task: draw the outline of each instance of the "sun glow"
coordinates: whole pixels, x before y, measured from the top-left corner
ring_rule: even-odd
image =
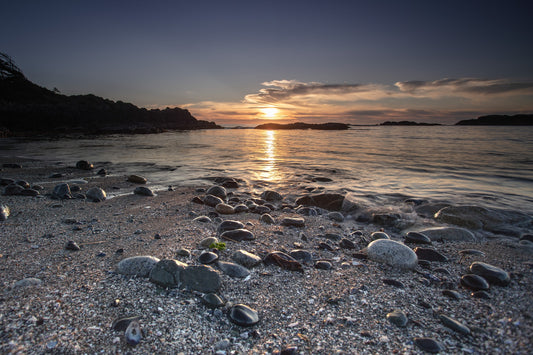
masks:
[[[279,113],[279,109],[278,109],[274,107],[266,107],[259,110],[262,112],[264,118],[271,119],[276,119]]]

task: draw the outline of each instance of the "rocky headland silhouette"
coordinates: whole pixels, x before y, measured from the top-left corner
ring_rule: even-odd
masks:
[[[529,126],[533,125],[533,114],[519,114],[515,115],[492,115],[482,116],[476,119],[463,120],[456,123],[456,125],[478,125],[513,126]]]
[[[35,135],[66,135],[73,134],[94,135],[123,133],[130,134],[158,133],[168,130],[187,130],[223,128],[212,122],[197,120],[188,110],[179,108],[151,109],[140,108],[130,103],[109,100],[92,94],[67,96],[60,93],[57,89],[51,90],[40,86],[28,80],[7,54],[0,53],[0,136]]]

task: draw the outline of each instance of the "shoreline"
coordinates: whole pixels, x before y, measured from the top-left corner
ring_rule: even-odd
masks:
[[[137,186],[121,176],[103,177],[65,165],[46,166],[40,161],[25,161],[21,169],[1,169],[0,178],[26,179],[29,183],[49,179],[39,197],[0,195],[0,203],[10,206],[11,215],[0,223],[1,239],[2,296],[0,326],[1,352],[22,353],[62,352],[71,353],[207,353],[230,354],[237,353],[268,354],[286,350],[296,354],[401,352],[423,353],[413,342],[414,337],[431,337],[443,345],[442,353],[530,353],[533,348],[530,337],[533,332],[532,294],[533,288],[533,248],[513,237],[451,242],[433,241],[429,247],[446,256],[447,262],[430,261],[429,269],[420,265],[409,271],[359,257],[379,226],[344,216],[342,220],[334,220],[328,211],[315,215],[298,214],[293,197],[270,203],[276,208],[269,213],[276,223],[270,224],[260,221],[261,213],[246,212],[228,215],[216,213],[215,208],[191,202],[204,196],[209,184],[196,187],[178,187],[173,191],[160,191],[153,198],[130,193]],[[227,302],[225,307],[212,309],[203,304],[198,291],[176,288],[161,288],[147,279],[117,273],[117,263],[128,257],[150,255],[161,259],[175,259],[188,265],[199,265],[198,258],[203,250],[199,245],[206,237],[215,237],[221,220],[239,220],[256,238],[240,242],[226,241],[226,249],[219,253],[220,260],[233,263],[233,253],[241,249],[264,258],[269,252],[302,249],[312,254],[312,261],[302,262],[303,273],[263,264],[249,268],[250,274],[244,278],[232,277],[216,268],[221,280],[220,296]],[[512,276],[509,286],[490,286],[488,299],[475,299],[458,283],[473,261],[482,261],[502,268]],[[126,194],[97,203],[86,200],[53,200],[47,195],[60,180],[46,178],[53,173],[62,173],[70,180],[88,179],[88,183],[80,186],[83,193],[93,186]],[[139,316],[143,339],[135,346],[127,345],[123,332],[110,329],[114,320],[127,316]],[[257,310],[260,322],[250,328],[231,323],[227,315],[231,304],[243,303]],[[234,204],[260,198],[248,187],[227,189]],[[469,327],[470,335],[461,334],[444,325],[438,317],[443,313]],[[392,324],[385,316],[396,309],[405,313],[409,321],[403,328]],[[288,217],[304,219],[304,227],[283,226],[281,222]],[[16,282],[29,278],[42,280],[38,286],[15,286]],[[354,249],[344,248],[331,234],[354,242]],[[384,227],[393,240],[403,241],[403,234]],[[65,245],[71,239],[82,248],[78,251],[65,250]],[[333,267],[329,270],[317,269],[316,261],[327,261]],[[461,255],[458,251],[474,249],[484,254]],[[403,283],[403,289],[384,283],[384,279]],[[455,290],[459,298],[454,300],[441,291]],[[194,218],[207,215],[211,221],[202,223]],[[191,256],[179,256],[180,249],[189,249]],[[1,163],[16,163],[17,159],[2,159]]]

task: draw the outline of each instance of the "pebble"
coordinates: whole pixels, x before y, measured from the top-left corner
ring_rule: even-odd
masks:
[[[154,192],[150,189],[146,187],[142,186],[141,186],[134,188],[134,194],[144,196],[155,196]]]
[[[79,251],[80,249],[79,245],[75,242],[70,240],[70,241],[67,242],[65,248],[67,250],[75,251]]]
[[[295,259],[301,262],[308,263],[312,262],[313,258],[312,254],[308,251],[300,249],[296,249],[289,252],[289,255]]]
[[[191,254],[190,250],[183,248],[181,248],[176,251],[176,255],[179,256],[186,257],[190,257],[191,255]]]
[[[241,213],[248,212],[249,210],[249,209],[246,205],[242,204],[238,204],[234,207],[235,213]]]
[[[461,256],[472,255],[480,256],[484,257],[486,255],[483,252],[475,249],[463,249],[465,250],[461,250],[458,252]]]
[[[95,166],[91,163],[85,160],[81,160],[76,163],[76,168],[83,170],[92,170],[94,167]]]
[[[254,254],[241,249],[233,253],[232,258],[235,262],[248,268],[250,268],[259,265],[262,261],[262,259],[258,256]]]
[[[465,335],[469,335],[470,333],[470,329],[466,326],[454,319],[445,315],[441,314],[439,317],[443,324],[447,327],[455,331]]]
[[[219,258],[218,254],[214,253],[215,252],[205,251],[207,252],[203,252],[198,258],[198,261],[202,264],[210,264],[216,262]]]
[[[422,350],[425,351],[432,353],[438,353],[444,350],[444,349],[441,343],[432,338],[428,337],[417,337],[413,339],[414,344]]]
[[[72,198],[72,197],[69,185],[66,183],[62,183],[55,186],[52,192],[52,196],[53,198],[62,199],[68,199]]]
[[[344,249],[351,249],[349,250],[356,249],[357,247],[357,246],[354,242],[349,239],[345,238],[342,238],[339,243],[339,246]]]
[[[166,287],[172,287],[179,286],[180,282],[180,274],[187,266],[187,265],[179,261],[172,259],[163,259],[156,263],[151,270],[149,275],[150,281],[161,286]]]
[[[30,187],[30,185],[27,181],[23,180],[19,180],[14,183],[24,188],[25,189],[29,189]]]
[[[469,269],[471,273],[478,275],[482,277],[490,283],[501,286],[507,286],[510,282],[510,277],[509,273],[498,267],[482,262],[475,262],[470,265]]]
[[[207,194],[202,200],[204,204],[211,207],[215,207],[219,204],[221,204],[225,202],[220,198],[216,196],[209,194]]]
[[[262,214],[260,218],[260,221],[267,224],[275,224],[275,220],[274,219],[270,214],[266,213],[264,214]]]
[[[400,281],[392,279],[382,279],[382,282],[385,284],[393,286],[399,288],[405,288],[405,285]]]
[[[265,190],[261,195],[261,199],[265,200],[266,201],[281,201],[283,198],[283,196],[279,193],[275,191],[269,190]]]
[[[387,233],[378,231],[379,232],[373,232],[370,237],[371,237],[372,242],[373,241],[381,239],[391,239],[389,235]]]
[[[378,262],[385,263],[389,265],[403,269],[413,269],[416,267],[418,260],[417,256],[414,251],[402,243],[387,239],[379,239],[370,243],[367,248],[367,254],[369,259]]]
[[[149,277],[151,271],[154,266],[160,261],[158,258],[151,256],[134,256],[121,260],[117,265],[117,271],[119,274],[136,276],[143,277]]]
[[[215,196],[223,200],[225,200],[227,197],[227,192],[225,188],[221,186],[216,185],[211,187],[207,190],[206,194],[209,195]]]
[[[271,208],[265,205],[259,205],[255,207],[253,211],[258,214],[267,214],[271,212],[272,211]]]
[[[218,238],[214,237],[206,237],[199,242],[199,246],[202,248],[210,248],[211,245],[219,242]]]
[[[101,168],[97,173],[97,175],[104,176],[106,176],[108,174],[106,170],[107,169]]]
[[[281,225],[286,226],[299,227],[303,227],[305,226],[305,222],[304,218],[294,217],[286,217],[282,219],[281,224]]]
[[[220,296],[219,296],[215,293],[207,293],[203,295],[202,295],[201,299],[203,303],[207,306],[211,308],[217,308],[221,307],[225,305],[225,303]]]
[[[207,216],[199,216],[195,218],[194,217],[193,222],[207,223],[211,223],[213,221]]]
[[[241,265],[235,263],[219,261],[217,263],[218,268],[224,272],[227,275],[234,278],[244,278],[250,275],[250,271],[248,269]]]
[[[224,220],[218,227],[217,232],[220,234],[226,231],[231,230],[240,229],[244,229],[244,224],[238,221],[232,220]]]
[[[127,179],[127,181],[134,183],[141,184],[145,184],[147,183],[147,179],[144,177],[137,175],[129,175]]]
[[[430,238],[423,234],[418,232],[415,232],[411,231],[413,232],[408,232],[406,236],[404,241],[405,243],[420,244],[431,244],[432,242]]]
[[[24,189],[23,187],[17,184],[13,183],[6,186],[3,194],[7,196],[11,196],[20,195]]]
[[[284,253],[280,251],[274,251],[267,254],[263,260],[264,265],[276,265],[284,269],[295,271],[303,272],[303,268],[301,264],[295,259],[291,256]]]
[[[87,191],[86,195],[88,199],[93,201],[94,202],[101,202],[105,200],[106,200],[106,192],[102,189],[98,187],[93,187]]]
[[[488,292],[481,290],[479,291],[475,291],[470,294],[472,296],[470,297],[484,299],[489,299],[491,298]]]
[[[461,297],[460,293],[454,290],[447,289],[442,291],[442,294],[452,299],[457,300],[461,299]]]
[[[220,236],[221,239],[232,241],[241,242],[239,241],[254,240],[255,238],[253,234],[253,233],[245,229],[233,229],[235,230],[230,230],[223,232]]]
[[[474,234],[468,230],[463,228],[451,227],[436,227],[418,231],[427,236],[433,241],[440,241],[447,242],[445,241],[454,242],[461,242],[459,241],[468,242],[475,242],[476,240]]]
[[[325,270],[329,270],[333,269],[333,264],[332,266],[331,262],[324,260],[318,260],[315,264],[315,268],[318,269]]]
[[[342,222],[344,221],[344,217],[342,213],[338,212],[331,212],[327,214],[327,217],[332,220],[338,222]]]
[[[467,274],[462,276],[460,282],[463,287],[468,288],[474,291],[483,290],[487,290],[489,289],[489,285],[487,281],[482,277],[474,274]]]
[[[244,304],[237,304],[232,307],[228,313],[229,319],[234,323],[238,325],[247,327],[255,325],[259,322],[259,317],[257,311]]]
[[[24,196],[37,196],[39,195],[39,191],[29,188],[25,189],[23,189],[19,194],[19,195]]]
[[[223,214],[235,214],[235,210],[234,210],[233,206],[230,205],[225,203],[220,203],[215,206],[215,209],[218,213]]]
[[[125,338],[127,343],[132,346],[135,346],[140,343],[140,341],[142,337],[140,324],[138,320],[133,320],[128,326],[125,332]]]
[[[441,262],[447,262],[448,258],[442,254],[435,250],[428,248],[416,247],[414,250],[419,260],[423,260]]]
[[[387,314],[386,317],[388,321],[394,324],[399,327],[404,327],[407,325],[408,319],[406,315],[403,311],[399,310],[394,310],[394,311]]]

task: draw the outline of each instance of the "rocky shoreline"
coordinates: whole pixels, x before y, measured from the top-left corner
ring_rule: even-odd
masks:
[[[533,300],[533,241],[530,216],[518,214],[507,215],[481,209],[451,206],[435,211],[413,199],[405,205],[420,215],[432,211],[431,223],[402,231],[397,216],[360,217],[354,205],[341,194],[322,192],[308,194],[266,190],[258,195],[240,186],[237,178],[218,179],[211,185],[154,191],[142,176],[112,176],[87,162],[47,166],[42,162],[3,158],[0,174],[3,194],[0,198],[3,218],[0,222],[2,286],[0,309],[0,352],[5,353],[88,353],[257,354],[448,353],[500,353],[527,354],[533,352]],[[514,222],[515,228],[502,228],[502,220]]]

